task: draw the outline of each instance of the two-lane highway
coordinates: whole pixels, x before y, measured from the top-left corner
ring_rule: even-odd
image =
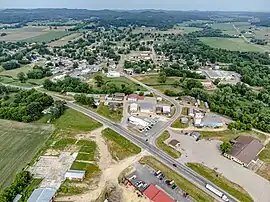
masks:
[[[75,104],[71,102],[67,102],[66,105],[71,108],[77,111],[79,111],[101,123],[112,129],[131,141],[135,144],[139,146],[143,149],[147,151],[157,158],[163,163],[183,176],[194,184],[202,189],[217,199],[217,200],[222,201],[222,200],[205,188],[206,183],[207,184],[211,184],[211,185],[227,195],[231,202],[232,201],[239,201],[227,193],[216,186],[209,181],[198,174],[186,166],[178,162],[174,159],[161,150],[156,147],[155,145],[151,145],[151,144],[133,134],[132,132],[118,124],[111,121],[90,110]],[[175,163],[176,167],[172,165]],[[60,98],[55,98],[58,99]]]

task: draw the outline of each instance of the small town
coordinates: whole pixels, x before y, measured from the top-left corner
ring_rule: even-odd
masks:
[[[84,1],[85,10],[69,1],[71,7],[64,8],[63,2],[55,2],[48,7],[48,2],[32,2],[27,7],[29,0],[24,0],[21,9],[18,3],[4,3],[0,13],[0,190],[0,202],[189,202],[270,202],[270,45],[270,12],[240,11],[204,11],[195,6],[182,12],[179,1],[175,9],[138,9],[129,5],[128,9],[102,9],[90,9]],[[211,5],[210,0],[204,0],[204,4]],[[159,2],[149,1],[152,6]]]

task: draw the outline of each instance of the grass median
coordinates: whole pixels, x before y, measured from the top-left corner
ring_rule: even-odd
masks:
[[[214,170],[213,170],[202,165],[197,163],[187,163],[187,166],[196,172],[203,176],[210,181],[233,196],[239,200],[240,201],[251,202],[253,201],[251,197],[242,187],[235,183],[230,181],[224,177],[222,176]]]
[[[107,128],[102,131],[103,138],[104,137],[107,142],[109,149],[110,152],[112,156],[115,160],[121,160],[126,158],[127,157],[137,154],[141,152],[141,148],[131,142],[114,131],[108,128]]]
[[[182,154],[178,151],[169,146],[165,143],[164,143],[170,136],[169,132],[167,131],[166,131],[156,139],[156,144],[158,147],[159,148],[166,152],[167,154],[176,159],[177,157],[178,159],[181,155]]]
[[[174,171],[153,157],[151,156],[144,156],[140,161],[141,164],[145,164],[153,168],[153,169],[162,171],[166,178],[174,180],[176,185],[181,189],[189,194],[192,198],[198,202],[208,202],[215,201],[214,198],[209,195],[202,190]]]

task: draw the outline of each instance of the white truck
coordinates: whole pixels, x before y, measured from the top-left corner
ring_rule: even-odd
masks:
[[[229,200],[225,194],[218,190],[214,187],[209,184],[206,184],[206,188],[218,196],[223,200],[227,202],[229,201]]]

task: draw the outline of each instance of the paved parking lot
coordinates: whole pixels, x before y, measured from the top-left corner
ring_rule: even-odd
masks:
[[[180,143],[179,150],[182,154],[179,160],[182,163],[192,162],[196,163],[200,163],[212,169],[216,168],[216,171],[220,173],[225,177],[243,187],[251,196],[255,201],[266,202],[270,202],[270,182],[263,178],[258,175],[252,171],[222,156],[219,150],[219,146],[221,143],[221,141],[215,140],[211,140],[211,141],[203,139],[196,142],[193,137],[173,133],[170,129],[171,139],[177,139]]]
[[[129,178],[130,178],[135,175],[136,175],[136,179],[129,180],[134,184],[135,184],[140,181],[147,183],[147,185],[153,184],[156,185],[164,191],[174,199],[178,201],[178,202],[182,202],[193,201],[189,198],[184,198],[183,196],[184,192],[180,189],[179,188],[173,189],[169,186],[166,184],[165,180],[167,180],[166,175],[163,180],[161,180],[155,176],[154,177],[154,173],[157,172],[150,167],[145,165],[141,165],[140,163],[136,163],[135,165],[136,171],[135,171],[126,177]],[[146,189],[147,189],[148,186],[143,187],[143,186],[138,189],[142,192]],[[168,179],[171,180],[173,179]]]
[[[76,159],[77,153],[72,154],[69,152],[64,152],[59,155],[61,156],[41,156],[37,162],[33,166],[28,169],[34,176],[34,178],[43,178],[43,180],[41,183],[40,187],[48,187],[58,189],[63,181],[65,180],[64,175],[68,169],[70,169],[71,166],[74,160]]]

